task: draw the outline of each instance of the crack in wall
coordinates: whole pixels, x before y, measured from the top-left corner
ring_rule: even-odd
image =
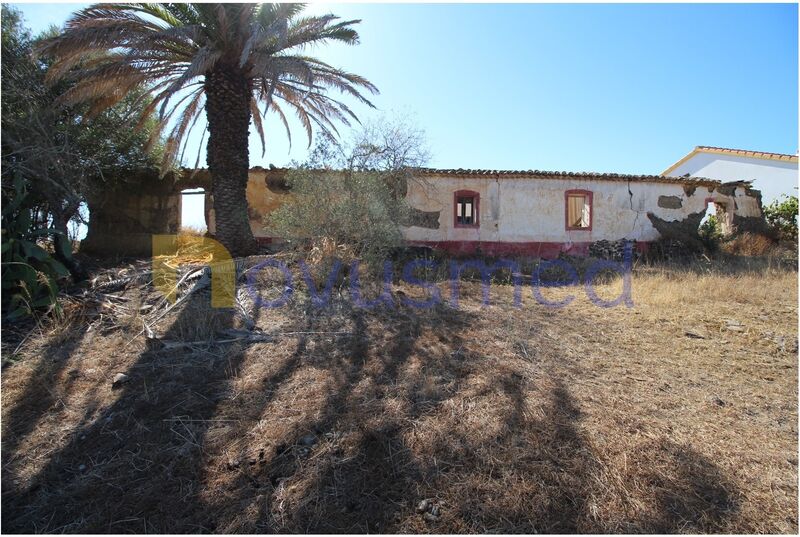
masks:
[[[634,209],[633,202],[633,193],[631,189],[631,182],[629,178],[627,181],[627,188],[629,195],[629,199],[630,207],[631,211],[635,212],[636,214],[634,221],[631,228],[631,234],[635,231],[641,211]]]

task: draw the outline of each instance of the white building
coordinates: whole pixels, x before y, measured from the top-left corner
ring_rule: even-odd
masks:
[[[563,254],[576,255],[592,254],[592,250],[620,246],[622,240],[634,240],[641,251],[660,238],[694,241],[698,226],[712,203],[721,219],[724,233],[757,228],[763,221],[759,193],[746,181],[722,181],[708,178],[559,171],[415,168],[407,179],[405,197],[412,210],[401,231],[409,244],[435,248],[458,254],[517,255],[550,258]],[[86,243],[97,252],[137,255],[150,250],[152,235],[176,233],[180,225],[182,189],[202,187],[207,228],[213,237],[215,222],[208,170],[187,171],[169,182],[154,176],[148,187],[135,192],[109,190],[93,205],[93,223]],[[254,236],[264,244],[276,240],[264,226],[264,217],[293,198],[285,178],[289,170],[256,168],[250,170],[247,187],[248,215]]]
[[[484,252],[493,255],[521,254],[555,258],[561,252],[576,255],[587,255],[591,244],[600,241],[636,240],[641,248],[663,236],[655,226],[687,225],[696,229],[709,204],[716,204],[724,215],[723,227],[729,229],[741,218],[761,218],[761,209],[757,198],[745,183],[726,184],[704,178],[687,178],[606,173],[484,170],[462,170],[420,169],[414,174],[417,180],[409,183],[407,199],[411,206],[419,211],[436,216],[424,226],[411,226],[404,229],[405,238],[410,244],[423,245],[458,253]]]
[[[794,155],[704,146],[697,146],[693,151],[662,172],[663,176],[690,177],[702,177],[724,181],[752,181],[753,188],[762,191],[763,204],[768,204],[784,195],[798,195],[798,156]]]
[[[684,227],[696,230],[709,205],[713,203],[722,210],[724,227],[730,229],[746,219],[761,217],[761,210],[756,193],[744,182],[725,183],[701,177],[670,177],[658,175],[630,175],[610,173],[444,169],[417,169],[412,172],[414,179],[408,181],[406,198],[416,215],[402,231],[409,244],[432,247],[460,254],[485,253],[491,255],[526,255],[550,258],[560,254],[587,255],[592,244],[601,241],[635,240],[641,250],[664,235],[663,231]],[[250,172],[247,192],[252,230],[257,238],[269,243],[272,239],[264,228],[262,217],[292,198],[290,190],[280,186],[287,170],[254,168]],[[210,231],[214,231],[213,210],[206,215]]]

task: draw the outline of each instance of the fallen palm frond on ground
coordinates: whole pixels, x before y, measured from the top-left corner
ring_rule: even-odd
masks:
[[[71,297],[61,325],[34,329],[25,339],[4,337],[4,350],[17,351],[2,375],[3,530],[11,532],[602,532],[797,532],[797,272],[754,262],[740,266],[638,266],[631,285],[634,307],[598,308],[587,299],[582,287],[542,290],[551,302],[575,295],[573,303],[559,310],[539,305],[526,289],[521,309],[514,307],[511,285],[493,285],[486,308],[477,282],[464,282],[458,310],[444,304],[425,310],[401,307],[368,311],[354,307],[345,290],[336,289],[327,308],[315,309],[299,289],[281,309],[255,308],[250,293],[238,293],[234,309],[210,309],[207,275],[200,266],[179,269],[174,304],[153,288],[146,264],[102,271],[83,294]],[[619,280],[596,286],[599,297],[609,299],[619,294]],[[396,283],[393,292],[422,298],[421,288]],[[265,271],[262,295],[269,298],[280,291]],[[243,279],[259,260],[237,266]]]

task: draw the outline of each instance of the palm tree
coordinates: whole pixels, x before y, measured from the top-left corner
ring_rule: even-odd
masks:
[[[360,20],[341,21],[335,15],[301,16],[301,4],[97,4],[73,14],[61,35],[42,42],[37,51],[56,60],[48,72],[52,80],[67,78],[76,81],[60,99],[65,105],[90,102],[90,113],[97,113],[111,106],[136,89],[145,86],[153,97],[144,115],[158,115],[160,131],[166,133],[165,165],[183,158],[190,133],[204,110],[208,126],[207,162],[212,179],[217,238],[235,257],[252,253],[256,245],[249,223],[246,198],[249,164],[248,136],[251,119],[260,137],[263,155],[265,148],[262,118],[271,110],[280,118],[291,140],[287,115],[294,112],[307,133],[309,144],[314,126],[329,134],[336,133],[335,120],[348,125],[358,118],[344,103],[327,95],[330,88],[372,106],[361,92],[377,93],[376,87],[363,77],[338,69],[304,53],[310,46],[335,41],[356,45],[359,36],[352,27]]]

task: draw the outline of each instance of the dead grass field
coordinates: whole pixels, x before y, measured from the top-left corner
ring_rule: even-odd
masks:
[[[699,270],[662,267],[637,267],[633,280],[634,307],[598,308],[589,302],[581,287],[544,291],[549,299],[574,293],[576,301],[560,310],[542,307],[524,287],[522,308],[513,307],[511,286],[492,286],[491,306],[481,307],[479,285],[464,283],[460,308],[355,310],[346,294],[325,310],[312,310],[298,293],[283,309],[258,311],[257,327],[276,336],[271,342],[192,345],[168,350],[146,342],[134,312],[121,327],[109,327],[101,315],[73,313],[70,324],[37,328],[2,371],[2,529],[6,532],[671,532],[797,533],[797,272],[761,266],[750,270],[713,266]],[[166,340],[195,341],[234,323],[230,310],[209,310],[208,296],[200,293],[164,318],[157,335]],[[132,309],[154,297],[131,292],[128,304]],[[20,341],[6,330],[3,352],[14,351]],[[620,282],[598,287],[600,296],[613,297]],[[112,388],[116,373],[127,373],[130,381]],[[399,285],[394,289],[412,296],[419,291]]]

